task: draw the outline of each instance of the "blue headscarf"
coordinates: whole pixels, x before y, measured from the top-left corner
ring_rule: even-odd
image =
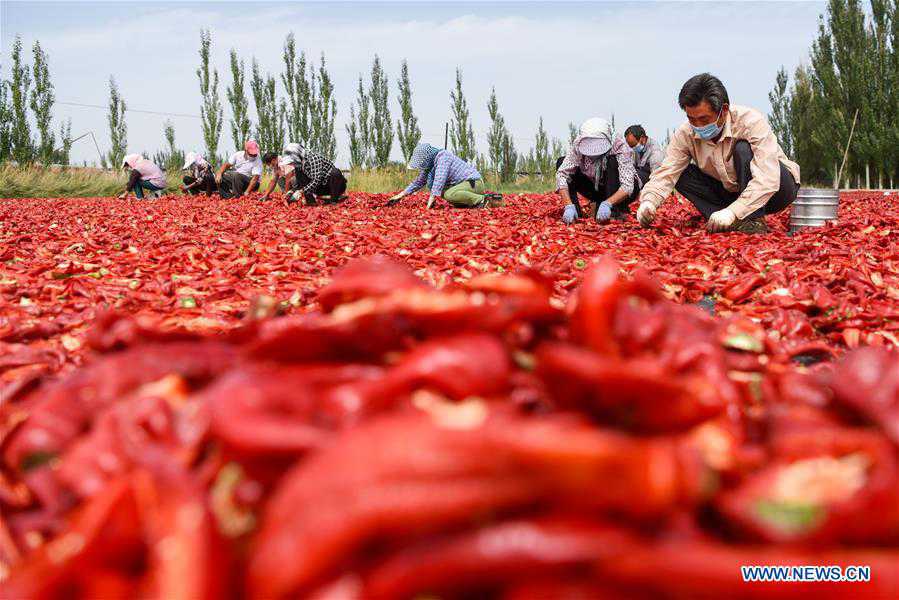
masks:
[[[408,164],[409,168],[413,169],[417,169],[428,174],[428,180],[427,184],[429,188],[432,186],[435,173],[434,167],[437,156],[442,150],[426,143],[420,143],[415,148]]]

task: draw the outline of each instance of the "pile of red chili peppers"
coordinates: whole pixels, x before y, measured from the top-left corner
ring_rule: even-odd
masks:
[[[491,211],[425,211],[415,207],[382,209],[384,197],[355,195],[346,206],[295,210],[272,204],[175,198],[139,203],[104,199],[0,202],[0,597],[329,598],[554,598],[895,597],[899,589],[899,355],[892,349],[899,324],[896,226],[899,210],[894,198],[856,193],[842,198],[840,225],[787,237],[784,221],[771,236],[707,235],[685,207],[671,203],[654,232],[630,224],[562,226],[552,197],[521,196]],[[869,583],[743,583],[740,565],[870,565]]]

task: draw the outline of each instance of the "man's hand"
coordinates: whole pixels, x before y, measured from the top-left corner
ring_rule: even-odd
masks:
[[[128,192],[122,192],[117,198],[121,200],[123,200],[127,198],[128,194]]]
[[[393,206],[399,202],[404,196],[405,195],[401,192],[397,194],[396,194],[389,199],[386,204],[388,206]]]
[[[612,209],[612,204],[608,201],[604,201],[597,207],[596,217],[596,221],[603,223],[607,222],[611,219]]]
[[[650,226],[654,221],[656,213],[656,208],[652,203],[645,201],[640,204],[637,213],[637,220],[645,227]]]
[[[707,225],[707,230],[710,232],[721,232],[729,230],[736,220],[736,215],[728,207],[712,214],[709,218]]]
[[[570,225],[577,220],[577,209],[574,204],[567,204],[564,209],[562,219],[566,225]]]
[[[436,197],[433,194],[429,196],[426,207],[427,209],[431,209],[435,201]]]

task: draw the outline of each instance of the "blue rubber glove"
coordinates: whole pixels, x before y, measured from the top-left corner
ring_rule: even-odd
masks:
[[[577,209],[572,203],[564,207],[562,219],[566,225],[571,225],[577,218]]]
[[[604,201],[598,206],[596,214],[596,218],[597,222],[607,222],[611,219],[612,211],[612,204],[607,201]]]

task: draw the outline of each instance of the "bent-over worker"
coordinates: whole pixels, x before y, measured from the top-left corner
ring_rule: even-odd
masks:
[[[124,192],[119,195],[120,200],[126,198],[132,191],[137,198],[143,199],[145,190],[152,198],[161,196],[167,184],[165,175],[161,168],[150,160],[138,154],[130,154],[125,156],[121,165],[122,169],[130,168],[129,178]]]
[[[279,172],[285,177],[286,201],[290,204],[302,200],[307,205],[314,205],[319,198],[324,203],[336,203],[342,200],[347,187],[347,181],[344,175],[328,158],[297,143],[289,143],[284,148],[277,164]]]
[[[578,193],[591,201],[591,217],[594,210],[597,222],[607,222],[613,219],[622,220],[626,218],[629,206],[639,195],[639,187],[636,183],[636,171],[632,150],[620,136],[614,137],[609,121],[595,116],[585,121],[581,126],[578,134],[565,156],[557,159],[556,190],[564,200],[563,220],[567,225],[584,215],[578,199]]]
[[[419,171],[419,175],[402,191],[390,198],[387,204],[391,206],[397,203],[403,198],[410,195],[427,186],[430,192],[426,207],[431,208],[436,198],[442,196],[451,206],[459,208],[477,208],[500,205],[502,201],[501,195],[486,192],[483,178],[475,167],[447,150],[438,148],[426,143],[419,143],[413,151],[407,169]]]
[[[183,184],[180,189],[184,193],[195,195],[202,193],[208,195],[216,193],[217,189],[215,177],[212,166],[206,161],[205,157],[200,154],[193,152],[189,152],[186,156],[182,170],[189,173],[182,178]]]

